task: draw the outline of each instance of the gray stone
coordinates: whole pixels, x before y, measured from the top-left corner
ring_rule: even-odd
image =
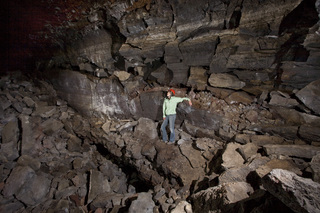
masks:
[[[129,208],[128,212],[131,213],[141,212],[148,213],[153,213],[153,209],[155,206],[155,204],[153,200],[152,199],[152,194],[150,193],[143,192],[138,194],[138,198],[132,202]]]
[[[298,138],[298,126],[293,126],[283,125],[279,126],[273,125],[275,126],[262,126],[261,128],[261,132],[265,133],[269,133],[270,135],[279,136],[284,137],[282,138],[293,140]],[[277,140],[275,141],[280,141],[279,139],[273,138]]]
[[[248,143],[244,145],[239,147],[237,150],[241,155],[245,161],[249,161],[247,160],[252,156],[257,154],[258,150],[259,147],[256,144],[252,143]]]
[[[238,79],[237,77],[226,73],[220,73],[216,74],[211,74],[209,80],[208,80],[210,85],[214,87],[226,88],[235,89],[239,89],[243,88],[246,84]]]
[[[188,213],[192,213],[193,211],[192,212],[192,208],[191,204],[186,201],[180,201],[175,208],[170,211],[170,213],[181,213],[183,212]]]
[[[32,98],[26,96],[23,98],[24,104],[25,102],[27,106],[30,107],[34,107],[35,105],[35,103]]]
[[[236,150],[241,147],[241,145],[236,143],[228,143],[226,149],[224,152],[222,156],[222,162],[221,166],[226,169],[230,169],[230,168],[242,166],[244,164],[244,160],[242,157]]]
[[[180,145],[179,148],[183,156],[185,156],[188,160],[193,168],[204,168],[206,164],[206,161],[204,157],[203,159],[202,152],[193,148],[193,146],[192,141],[188,142],[187,142]]]
[[[1,144],[1,148],[0,151],[1,155],[7,159],[7,160],[12,161],[13,161],[19,157],[18,143],[12,141],[12,142]]]
[[[159,138],[157,130],[156,123],[150,119],[141,117],[138,121],[138,124],[135,129],[134,131],[134,135],[137,139],[138,138],[145,140],[155,140]]]
[[[112,191],[111,190],[108,180],[104,178],[104,174],[96,170],[90,170],[90,178],[88,196],[88,203],[89,203],[95,199],[95,198],[101,194],[108,192]]]
[[[39,106],[35,108],[37,109],[31,114],[34,116],[41,116],[43,118],[48,118],[52,116],[56,111],[57,110],[56,106]]]
[[[271,97],[271,100],[269,102],[270,105],[281,106],[291,108],[293,108],[299,105],[299,103],[294,99],[288,98],[290,97],[284,97],[282,94],[284,93],[281,93],[273,91],[273,92],[270,93]]]
[[[316,127],[308,125],[301,125],[298,131],[299,136],[303,139],[307,141],[315,141],[320,142],[320,127]]]
[[[124,200],[121,202],[125,203],[126,199],[125,195],[121,194],[111,193],[104,193],[102,194],[101,194],[92,201],[89,205],[91,210],[95,210],[99,208],[109,209],[113,207],[113,200],[116,199],[120,199]]]
[[[20,136],[20,132],[17,120],[13,120],[6,124],[2,130],[2,142],[3,144],[11,142],[16,143],[18,142]]]
[[[24,115],[20,115],[19,119],[20,119],[21,124],[22,128],[22,135],[21,152],[23,155],[26,154],[34,154],[35,152],[35,147],[36,141],[34,137],[35,135],[34,122],[33,124],[32,119],[30,116]]]
[[[275,169],[263,178],[263,185],[266,189],[269,192],[280,200],[286,205],[291,208],[295,212],[300,213],[304,213],[311,212],[315,213],[320,211],[320,205],[319,207],[320,199],[320,184],[315,182],[310,179],[304,178],[299,176],[292,172],[280,169]]]
[[[312,176],[314,181],[320,183],[320,153],[319,153],[313,157],[310,163],[310,165],[312,172]]]
[[[161,66],[151,73],[151,76],[155,77],[158,83],[162,85],[169,85],[169,84],[171,81],[173,76],[172,72],[170,72],[165,64]]]
[[[273,159],[258,167],[255,171],[256,174],[261,178],[262,178],[274,169],[284,169],[295,173],[299,175],[302,175],[302,173],[298,167],[298,166],[294,164],[292,160],[287,160]]]
[[[125,71],[116,71],[115,70],[114,75],[118,77],[120,81],[125,81],[129,79],[131,75],[131,74]]]
[[[18,201],[14,202],[6,203],[2,203],[0,207],[0,212],[14,213],[17,212],[23,212],[23,211],[25,208],[23,204],[24,203],[22,203]]]
[[[208,77],[206,73],[208,71],[201,67],[191,67],[190,70],[190,75],[188,79],[187,86],[189,86],[195,89],[200,90],[204,90],[206,89]]]
[[[222,173],[219,177],[219,184],[234,182],[245,182],[247,181],[246,178],[251,171],[251,169],[247,166],[243,166],[245,165],[237,167],[228,169]]]
[[[70,137],[68,141],[67,142],[67,147],[68,151],[73,152],[81,152],[82,150],[82,140],[76,136],[74,135],[70,135]]]
[[[23,103],[21,102],[14,102],[12,105],[15,110],[20,113],[22,113],[24,107],[25,107],[27,106]]]
[[[263,148],[269,156],[270,155],[274,154],[277,155],[283,155],[287,156],[304,158],[311,159],[316,155],[320,152],[320,147],[318,147],[307,145],[264,145]]]
[[[25,184],[36,176],[35,172],[30,167],[26,166],[18,166],[14,168],[10,174],[10,175],[6,181],[6,183],[3,190],[3,194],[5,197],[9,197],[18,193],[20,189],[22,189]]]
[[[215,53],[216,46],[218,42],[218,37],[208,33],[209,34],[204,34],[200,36],[196,36],[180,43],[179,46],[182,55],[185,63],[190,66],[209,66],[211,62],[212,58],[212,57]]]
[[[16,195],[17,199],[28,205],[34,206],[35,205],[44,201],[45,200],[50,188],[51,181],[47,175],[43,173],[40,174],[33,177],[28,181],[27,180],[23,186]]]
[[[108,31],[101,29],[97,29],[99,30],[90,31],[86,33],[82,39],[78,39],[73,41],[73,45],[67,47],[67,54],[71,61],[73,65],[78,65],[82,63],[82,58],[86,58],[90,62],[101,68],[110,68],[109,66],[113,61],[111,54],[111,50],[112,40],[111,36]],[[82,57],[78,57],[80,54]]]
[[[53,118],[50,118],[45,121],[41,123],[41,127],[42,127],[44,133],[48,135],[52,135],[60,130],[64,127],[64,124],[58,120]]]
[[[37,159],[28,155],[21,155],[23,156],[19,157],[18,162],[17,160],[18,165],[23,166],[28,166],[34,170],[35,171],[39,170],[41,165],[41,162]]]
[[[226,183],[213,187],[207,189],[199,192],[192,195],[191,198],[193,204],[194,212],[205,212],[216,211],[230,204],[233,204],[238,202],[249,197],[249,195],[253,193],[253,189],[248,183],[244,182],[229,182],[231,183]]]
[[[248,94],[248,93],[242,91],[240,92],[234,92],[232,93],[227,97],[225,99],[226,102],[231,105],[232,104],[237,104],[241,103],[244,104],[248,105],[246,104],[251,104],[253,101],[253,97]]]
[[[62,199],[70,196],[74,194],[75,194],[78,189],[77,187],[73,186],[68,186],[68,187],[60,189],[58,187],[58,189],[55,194],[55,198],[58,199]]]
[[[289,86],[293,88],[302,89],[295,95],[307,106],[314,107],[318,109],[317,115],[319,112],[319,108],[315,103],[319,103],[318,92],[319,84],[319,80],[313,81],[320,78],[319,67],[317,66],[312,66],[307,63],[303,62],[291,61],[283,61],[281,67],[280,67],[283,71],[281,80],[283,85]],[[315,102],[312,102],[314,97]]]

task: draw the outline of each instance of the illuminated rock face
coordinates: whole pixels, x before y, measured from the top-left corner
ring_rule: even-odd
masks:
[[[36,87],[25,78],[23,82],[16,81],[21,74],[1,78],[0,83],[0,127],[1,133],[0,164],[1,212],[22,211],[33,212],[71,210],[86,211],[175,212],[192,208],[194,212],[214,211],[235,212],[242,208],[244,212],[260,211],[290,212],[297,211],[319,211],[319,206],[304,206],[299,200],[310,184],[318,188],[319,176],[320,128],[319,105],[319,22],[320,2],[293,0],[283,2],[271,1],[231,1],[226,4],[219,1],[155,1],[141,0],[135,1],[116,0],[94,2],[70,1],[62,6],[49,2],[47,7],[56,14],[65,14],[58,20],[48,18],[46,28],[34,37],[28,30],[32,42],[39,42],[36,57],[45,52],[46,59],[38,59],[37,68],[43,80],[35,80]],[[178,105],[175,129],[176,141],[173,145],[161,141],[162,106],[167,88],[175,88],[177,97],[189,97],[193,102],[192,108],[185,102]],[[294,189],[290,196],[280,189],[292,183],[283,181],[275,190],[272,181],[280,175],[300,181],[294,182],[304,187]],[[296,174],[273,171],[280,168],[291,171]],[[43,41],[56,45],[51,50]],[[287,200],[296,199],[296,203],[287,204]],[[315,193],[315,199],[319,201],[319,195]]]

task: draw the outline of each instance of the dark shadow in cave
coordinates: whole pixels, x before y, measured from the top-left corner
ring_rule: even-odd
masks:
[[[304,48],[303,43],[309,31],[309,28],[313,26],[319,21],[318,14],[315,7],[315,0],[305,0],[292,11],[285,17],[283,19],[280,25],[278,35],[281,36],[288,32],[292,36],[284,43],[276,54],[275,61],[277,65],[276,69],[277,71],[277,75],[275,85],[277,88],[281,83],[281,77],[283,72],[280,67],[282,61],[290,61],[303,62],[307,61],[309,55],[309,51]]]
[[[125,162],[117,157],[113,155],[101,144],[95,144],[98,152],[103,156],[105,157],[113,163],[117,165],[126,175],[127,179],[127,183],[135,187],[137,193],[138,192],[147,192],[151,189],[153,189],[153,187],[151,183],[149,183],[145,180],[139,178],[139,173],[133,166],[128,163]]]

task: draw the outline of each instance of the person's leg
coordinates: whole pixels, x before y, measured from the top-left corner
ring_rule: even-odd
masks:
[[[176,114],[172,115],[169,116],[169,120],[170,136],[170,142],[174,142],[175,140],[175,132],[174,128],[176,116]]]
[[[168,141],[167,130],[166,132],[166,127],[168,124],[169,119],[168,116],[167,116],[163,122],[161,126],[162,137],[163,141],[167,142]]]

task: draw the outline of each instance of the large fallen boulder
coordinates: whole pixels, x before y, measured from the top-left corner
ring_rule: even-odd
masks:
[[[296,93],[296,96],[309,108],[319,115],[320,113],[320,80],[317,80],[312,82],[302,89]]]
[[[311,159],[318,153],[320,152],[320,147],[318,147],[307,145],[264,145],[263,148],[266,151],[267,155],[271,155],[273,154],[278,155],[282,155],[296,157]]]
[[[276,197],[289,207],[296,213],[304,213],[311,212],[313,213],[320,212],[320,184],[313,181],[311,179],[303,178],[299,176],[292,172],[280,169],[274,169],[267,175],[263,179],[263,185],[272,195]]]
[[[192,195],[191,198],[193,205],[194,209],[193,209],[195,213],[214,212],[222,209],[226,209],[229,204],[234,204],[249,197],[249,195],[254,192],[252,188],[247,182],[232,182],[230,183],[226,183],[213,187],[204,190]]]

